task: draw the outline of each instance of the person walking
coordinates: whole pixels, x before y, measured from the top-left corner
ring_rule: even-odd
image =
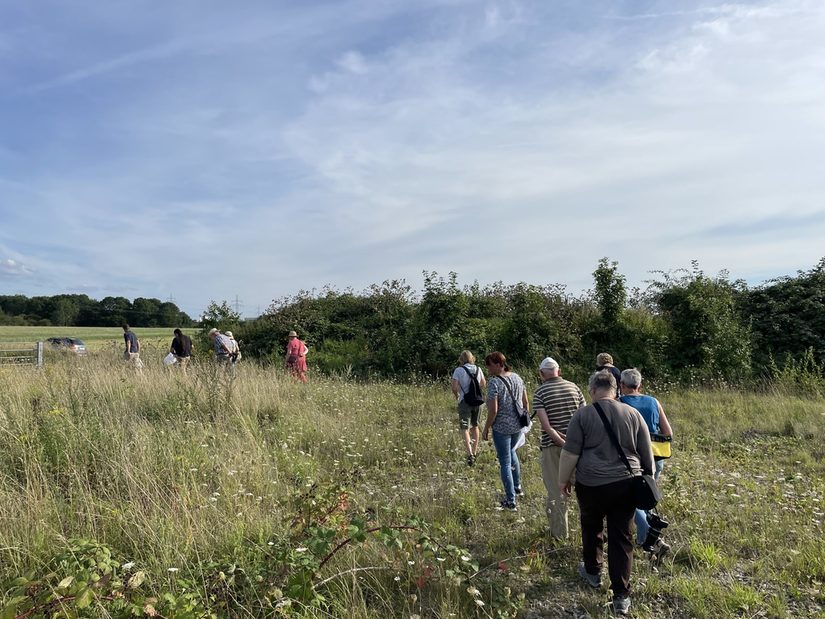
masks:
[[[208,337],[212,340],[214,357],[215,361],[226,369],[230,363],[231,349],[231,345],[229,340],[226,336],[219,332],[217,328],[211,328],[208,333]]]
[[[489,441],[490,429],[500,468],[500,473],[505,495],[500,504],[501,509],[516,510],[516,496],[523,496],[520,464],[516,451],[516,446],[522,434],[522,426],[520,422],[521,413],[530,409],[523,380],[506,364],[506,357],[500,352],[492,352],[485,357],[485,364],[489,377],[487,399],[487,416],[482,438]]]
[[[620,394],[618,387],[621,379],[621,371],[613,365],[613,358],[611,354],[606,352],[598,354],[596,358],[597,367],[596,372],[607,370],[613,375],[616,382],[617,388],[615,395],[617,399]]]
[[[483,390],[486,386],[487,382],[482,371],[475,363],[475,358],[472,352],[468,350],[463,350],[459,357],[459,365],[452,374],[451,385],[452,392],[457,401],[459,420],[459,432],[461,433],[467,454],[466,459],[468,465],[472,466],[475,462],[480,442],[480,434],[478,424],[480,406],[484,401]]]
[[[637,410],[641,415],[651,435],[656,434],[671,438],[674,434],[661,404],[656,398],[641,393],[642,375],[637,369],[633,368],[621,371],[620,396],[619,400]],[[657,515],[645,510],[636,509],[635,517],[636,531],[636,540],[645,552],[649,553],[652,560],[658,563],[671,547],[662,539],[661,534],[663,520]],[[664,460],[654,458],[655,462],[654,479],[658,481],[664,466]]]
[[[140,358],[140,342],[137,336],[130,328],[129,324],[123,324],[124,338],[125,345],[124,358],[127,364],[131,365],[139,372],[143,369],[143,364]]]
[[[559,465],[559,485],[561,493],[569,497],[574,470],[576,492],[580,513],[583,561],[579,565],[579,574],[590,587],[597,588],[601,586],[605,518],[607,522],[608,556],[608,568],[613,594],[613,609],[617,614],[626,615],[630,607],[630,583],[633,554],[633,542],[631,525],[635,512],[632,489],[632,477],[641,473],[652,475],[654,466],[649,432],[642,416],[636,409],[615,400],[616,384],[614,376],[607,370],[595,373],[590,377],[589,388],[592,404],[577,410],[570,421]],[[632,469],[632,474],[614,447],[607,429],[608,423],[611,427]]]
[[[551,537],[558,539],[567,539],[569,534],[568,525],[568,500],[559,492],[559,463],[569,423],[575,411],[587,404],[579,386],[562,378],[559,363],[551,357],[547,357],[539,364],[539,372],[542,382],[533,396],[533,410],[539,419],[542,430],[540,446],[542,479],[547,492],[546,511],[549,521]]]
[[[178,327],[173,332],[174,336],[170,346],[170,351],[175,357],[176,363],[182,373],[187,375],[187,369],[191,359],[193,348],[193,344],[191,338],[183,333]]]
[[[286,349],[285,364],[288,371],[297,379],[303,383],[308,383],[306,357],[308,349],[305,343],[297,337],[297,333],[294,330],[289,332],[288,337],[289,338]]]
[[[234,372],[238,362],[242,357],[240,349],[239,344],[235,339],[232,331],[227,330],[223,333],[229,341],[230,355],[230,363],[234,374]]]

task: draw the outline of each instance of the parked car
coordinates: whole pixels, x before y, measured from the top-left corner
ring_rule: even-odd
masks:
[[[53,337],[46,340],[52,349],[70,352],[80,355],[84,355],[87,353],[85,344],[82,340],[68,337]]]

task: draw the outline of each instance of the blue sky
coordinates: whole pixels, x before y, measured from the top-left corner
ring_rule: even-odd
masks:
[[[0,0],[0,291],[32,295],[82,291],[98,299],[108,295],[169,297],[194,316],[211,300],[240,298],[245,315],[253,315],[276,297],[327,284],[358,289],[385,279],[402,278],[420,288],[422,270],[457,271],[461,282],[566,283],[574,292],[588,287],[598,258],[616,259],[631,284],[640,284],[652,271],[686,267],[693,258],[709,273],[722,269],[753,282],[812,267],[825,252],[825,3],[812,0],[745,2],[382,0],[217,2],[210,0],[73,2]]]

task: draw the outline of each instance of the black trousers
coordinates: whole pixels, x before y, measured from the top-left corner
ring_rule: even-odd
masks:
[[[604,521],[607,520],[608,551],[608,571],[614,596],[623,597],[629,593],[633,554],[633,542],[631,526],[635,512],[632,496],[630,479],[598,486],[586,486],[577,482],[575,488],[580,511],[582,542],[582,555],[586,571],[591,574],[600,574],[603,563]]]

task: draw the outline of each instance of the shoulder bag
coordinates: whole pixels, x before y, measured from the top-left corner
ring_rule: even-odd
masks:
[[[519,417],[519,422],[522,428],[529,428],[531,424],[531,418],[527,411],[523,410],[516,400],[514,394],[506,380],[502,376],[496,377],[501,380],[512,399],[514,410]]]
[[[652,510],[661,499],[661,493],[652,475],[641,474],[636,476],[625,454],[620,445],[617,437],[611,425],[608,421],[599,403],[594,401],[593,404],[603,423],[607,433],[618,452],[623,462],[632,476],[632,489],[634,506],[643,510]]]

